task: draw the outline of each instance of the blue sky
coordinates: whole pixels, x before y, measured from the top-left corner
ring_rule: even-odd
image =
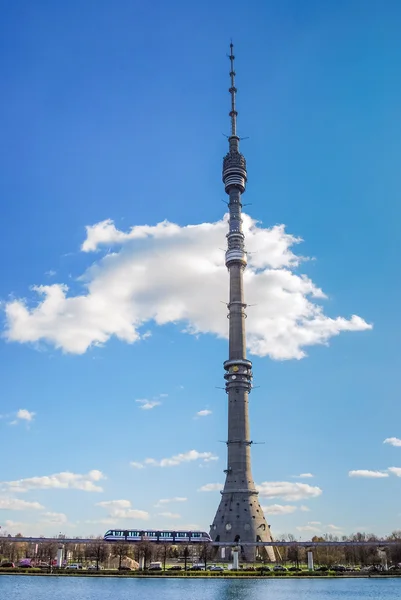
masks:
[[[0,525],[11,532],[100,534],[111,525],[208,529],[217,507],[225,465],[226,403],[222,364],[227,356],[225,305],[228,279],[224,266],[225,225],[221,168],[229,125],[229,63],[225,56],[231,36],[235,42],[240,135],[248,169],[246,221],[250,266],[247,275],[248,326],[256,386],[250,401],[252,439],[265,444],[253,445],[253,470],[274,536],[289,531],[305,539],[318,532],[347,533],[362,529],[384,534],[401,527],[399,501],[401,468],[399,311],[401,291],[398,260],[400,254],[401,58],[399,2],[315,1],[251,2],[246,10],[242,2],[96,2],[19,2],[3,3],[1,30],[1,168],[0,188],[3,223],[0,239],[0,289],[3,335],[0,345],[0,448],[3,456],[0,490]]]

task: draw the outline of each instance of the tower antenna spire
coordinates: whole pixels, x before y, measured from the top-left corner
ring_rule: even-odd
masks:
[[[230,61],[230,72],[231,86],[229,90],[231,97],[231,110],[229,114],[231,118],[231,136],[237,136],[237,117],[238,113],[236,109],[236,95],[237,89],[235,86],[235,74],[236,76],[234,65],[235,55],[234,57],[233,49],[234,47],[232,41],[230,43],[230,53],[229,57]]]

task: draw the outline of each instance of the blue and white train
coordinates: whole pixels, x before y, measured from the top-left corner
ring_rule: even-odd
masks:
[[[108,530],[104,536],[104,540],[109,541],[116,541],[139,542],[143,541],[156,542],[166,542],[175,544],[180,543],[188,543],[211,542],[212,540],[208,533],[200,531],[184,531],[162,530],[158,531],[154,530]]]

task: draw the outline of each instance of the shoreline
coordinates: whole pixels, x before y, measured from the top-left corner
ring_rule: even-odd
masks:
[[[200,573],[195,575],[193,574],[161,574],[155,575],[124,572],[122,573],[103,573],[99,572],[93,573],[87,573],[83,572],[75,573],[51,572],[7,571],[0,571],[0,575],[42,577],[82,577],[86,578],[101,577],[107,578],[156,579],[162,578],[165,579],[233,579],[268,579],[275,580],[280,579],[284,580],[289,579],[335,579],[339,580],[344,579],[376,579],[401,578],[401,574],[383,573],[367,574],[354,573],[356,574],[325,574],[319,575],[315,574],[299,575],[282,575],[256,574],[252,572],[244,573],[239,572],[231,575],[223,573],[205,575]]]

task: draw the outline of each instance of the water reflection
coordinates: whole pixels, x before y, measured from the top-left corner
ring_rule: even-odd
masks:
[[[132,600],[136,598],[143,600],[182,600],[253,600],[401,600],[401,579],[353,579],[333,580],[311,579],[272,580],[268,579],[199,579],[195,580],[179,579],[134,579],[122,578],[44,577],[6,576],[0,575],[0,600]]]

